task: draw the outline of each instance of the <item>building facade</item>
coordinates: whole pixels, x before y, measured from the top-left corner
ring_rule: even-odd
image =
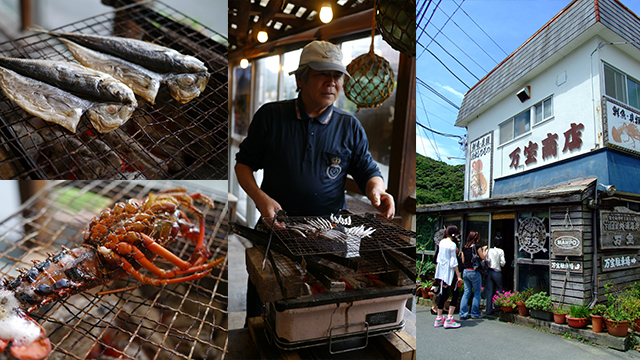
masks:
[[[475,229],[489,243],[497,236],[504,238],[507,261],[504,271],[505,287],[520,290],[531,287],[547,291],[559,302],[585,304],[604,299],[603,285],[608,282],[623,284],[640,279],[640,19],[620,2],[613,0],[577,0],[572,2],[473,87],[465,96],[455,125],[467,128],[469,141],[466,157],[464,202],[419,206],[418,213],[439,214],[443,225],[455,224],[462,228],[463,235]]]

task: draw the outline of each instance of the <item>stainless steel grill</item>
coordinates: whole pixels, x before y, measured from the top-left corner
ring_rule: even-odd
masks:
[[[129,121],[118,129],[107,134],[98,134],[84,115],[74,135],[57,125],[47,123],[27,113],[0,93],[0,179],[168,179],[228,179],[228,86],[227,49],[224,38],[212,30],[159,1],[155,1],[153,10],[146,6],[150,1],[136,3],[131,0],[114,0],[113,5],[119,7],[113,11],[61,27],[57,31],[116,36],[140,39],[172,48],[185,54],[193,55],[205,63],[211,74],[207,87],[199,97],[183,105],[172,99],[165,85],[161,87],[154,106],[139,98],[138,107]],[[41,34],[29,36],[0,44],[0,56],[75,61],[64,45],[50,36]]]
[[[66,300],[44,306],[31,314],[46,330],[54,347],[49,359],[108,359],[112,358],[139,359],[224,359],[227,346],[227,316],[228,294],[227,267],[226,260],[221,267],[215,268],[211,274],[197,281],[157,287],[149,286],[137,287],[137,281],[129,276],[71,297]],[[157,182],[91,182],[74,181],[51,184],[25,203],[18,212],[0,224],[0,276],[16,276],[18,267],[32,267],[31,259],[46,259],[46,252],[58,252],[62,246],[72,247],[82,243],[82,230],[93,216],[103,209],[128,198],[143,198],[150,192],[171,188],[178,184],[163,181]],[[227,256],[228,211],[226,194],[215,195],[198,188],[194,183],[186,182],[188,192],[202,192],[214,199],[215,209],[208,211],[205,220],[205,237],[214,258]],[[193,251],[193,242],[180,238],[168,248],[183,259],[187,259]],[[129,290],[108,294],[101,293],[129,287]],[[157,259],[156,264],[161,267],[167,264]]]

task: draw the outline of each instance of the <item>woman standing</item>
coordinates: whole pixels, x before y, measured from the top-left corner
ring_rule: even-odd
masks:
[[[493,296],[498,292],[503,292],[503,282],[501,269],[506,263],[504,252],[502,248],[502,239],[500,236],[496,236],[493,243],[493,247],[485,252],[489,262],[489,271],[486,284],[487,288],[487,300],[486,315],[490,315],[494,313],[493,300]]]
[[[458,295],[457,287],[461,285],[462,281],[458,268],[458,263],[456,254],[457,248],[455,239],[459,232],[457,226],[451,225],[445,231],[444,238],[440,241],[438,253],[436,262],[437,262],[436,272],[434,277],[440,280],[440,298],[438,302],[437,316],[433,327],[455,328],[459,328],[460,324],[453,319],[453,315],[455,311],[455,305],[458,300]],[[448,297],[450,292],[452,292],[452,299],[449,306],[448,315],[446,321],[442,315],[445,303]]]
[[[461,301],[460,314],[460,319],[477,318],[483,318],[479,308],[481,296],[481,290],[482,278],[480,273],[476,270],[479,265],[479,261],[473,262],[473,253],[477,254],[481,260],[485,260],[485,253],[483,249],[479,247],[480,236],[478,232],[471,231],[468,236],[464,247],[462,251],[462,259],[464,266],[463,276],[464,284],[464,293]],[[474,297],[472,303],[471,313],[469,316],[469,309],[468,302],[473,289]]]

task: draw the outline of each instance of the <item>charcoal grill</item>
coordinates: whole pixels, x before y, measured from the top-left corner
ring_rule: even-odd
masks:
[[[211,274],[197,281],[172,285],[136,287],[137,281],[129,276],[43,307],[30,315],[44,327],[51,341],[53,349],[49,359],[224,359],[227,347],[227,315],[228,295],[227,266],[226,260],[221,267],[215,268]],[[143,198],[150,192],[169,189],[178,185],[186,187],[189,192],[203,192],[215,201],[215,209],[207,211],[205,221],[205,237],[214,258],[227,257],[228,210],[227,195],[212,193],[191,182],[174,183],[166,181],[144,182],[137,181],[99,182],[71,181],[51,183],[29,200],[12,216],[0,223],[0,276],[17,275],[16,268],[32,266],[31,259],[45,259],[47,251],[56,252],[63,246],[72,247],[82,242],[82,230],[93,216],[103,209],[128,198]],[[168,248],[185,260],[193,251],[193,242],[180,239]],[[133,289],[109,294],[101,293],[128,287]],[[156,259],[157,266],[168,265]]]
[[[247,266],[249,274],[265,302],[263,316],[268,338],[280,348],[290,350],[328,344],[331,353],[355,350],[366,346],[370,337],[404,328],[404,309],[407,299],[411,298],[415,290],[415,233],[404,229],[392,222],[369,214],[360,215],[350,214],[353,227],[362,225],[376,229],[370,236],[344,242],[338,242],[318,237],[305,237],[286,229],[275,230],[270,249],[270,265],[266,271],[274,270],[274,282],[281,290],[282,296],[264,293],[264,289],[272,284],[263,285],[256,282],[261,273],[261,261],[252,255],[247,255]],[[232,230],[254,242],[262,250],[266,244],[269,234],[253,230],[234,224]],[[317,218],[289,217],[284,222],[288,226]],[[347,249],[357,245],[357,256]],[[351,343],[358,339],[363,340],[364,345]]]
[[[47,123],[27,113],[0,93],[0,179],[60,179],[64,180],[83,179],[228,179],[228,77],[226,40],[219,34],[159,1],[153,1],[154,9],[147,6],[151,1],[115,0],[108,3],[117,7],[114,11],[70,24],[53,30],[67,32],[127,37],[153,42],[196,57],[205,63],[211,74],[207,87],[199,97],[184,105],[179,103],[170,96],[166,86],[162,85],[154,106],[138,97],[138,107],[126,124],[109,134],[98,134],[84,115],[75,135],[57,125]],[[59,41],[47,35],[39,34],[25,37],[0,44],[0,55],[11,57],[74,61],[73,56]]]

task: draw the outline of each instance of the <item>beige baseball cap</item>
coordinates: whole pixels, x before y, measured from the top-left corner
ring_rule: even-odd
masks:
[[[343,55],[339,47],[327,41],[313,41],[304,47],[301,54],[298,69],[289,73],[291,75],[297,72],[306,65],[317,71],[327,71],[325,70],[339,71],[343,73],[347,76],[349,75],[345,67],[342,63],[342,59]]]

